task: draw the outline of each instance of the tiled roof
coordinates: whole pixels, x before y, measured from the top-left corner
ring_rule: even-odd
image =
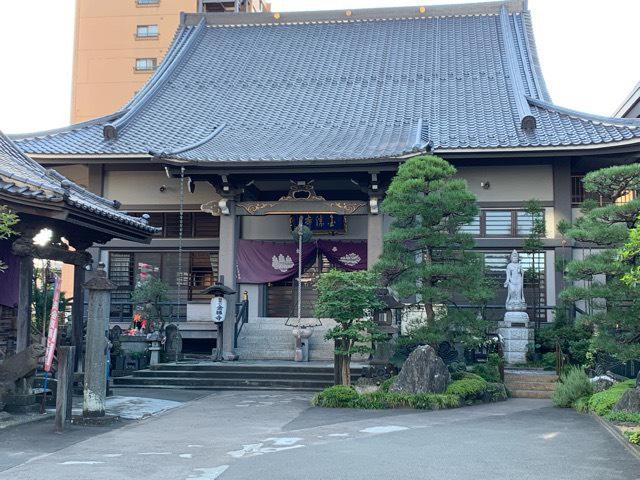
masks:
[[[552,105],[539,67],[529,14],[522,0],[427,8],[424,13],[416,7],[354,11],[277,14],[185,14],[171,48],[161,66],[140,92],[120,111],[112,116],[57,131],[19,137],[18,144],[24,151],[36,154],[149,154],[196,162],[305,161],[375,159],[409,155],[429,147],[435,150],[487,149],[606,145],[625,140],[640,140],[640,122],[605,119],[562,109]]]
[[[59,203],[74,208],[87,211],[118,223],[129,225],[150,235],[160,230],[150,226],[145,219],[133,217],[117,210],[118,203],[94,194],[67,179],[54,170],[45,168],[19,150],[15,144],[0,131],[0,192],[27,199],[48,202]]]

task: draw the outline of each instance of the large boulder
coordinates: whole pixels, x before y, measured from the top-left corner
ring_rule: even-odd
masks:
[[[398,392],[415,394],[418,393],[444,393],[451,379],[450,374],[446,365],[431,346],[419,346],[411,353],[405,362],[396,380],[390,389],[391,392]]]
[[[618,402],[613,406],[612,411],[640,412],[640,388],[633,388],[624,392],[624,393]]]
[[[606,390],[611,387],[616,383],[616,380],[606,375],[602,375],[591,378],[590,381],[592,384],[594,393],[600,392]]]

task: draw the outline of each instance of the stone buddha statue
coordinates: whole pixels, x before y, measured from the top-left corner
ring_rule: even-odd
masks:
[[[507,311],[526,311],[526,304],[523,292],[524,276],[521,264],[519,260],[519,255],[517,251],[513,250],[510,257],[510,261],[506,268],[506,279],[504,285],[507,290],[507,297],[505,306]]]

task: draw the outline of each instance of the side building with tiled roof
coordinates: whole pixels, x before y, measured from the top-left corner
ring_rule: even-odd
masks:
[[[529,315],[548,321],[562,283],[554,267],[556,258],[573,254],[555,227],[560,220],[572,220],[584,197],[580,178],[588,171],[612,164],[637,161],[640,151],[640,120],[602,117],[555,106],[544,82],[525,0],[458,5],[319,12],[236,14],[184,14],[164,62],[139,92],[115,113],[67,128],[15,137],[19,147],[39,160],[80,176],[86,184],[99,193],[123,199],[123,209],[132,212],[152,211],[151,221],[164,229],[148,248],[136,248],[125,242],[112,242],[102,251],[112,279],[121,285],[121,300],[126,298],[138,262],[158,264],[162,276],[177,289],[178,249],[182,250],[187,306],[180,306],[185,340],[213,337],[205,298],[198,293],[216,279],[249,295],[250,319],[242,335],[262,335],[250,325],[277,325],[294,315],[294,270],[286,254],[273,255],[273,276],[246,271],[247,264],[287,248],[291,241],[291,227],[300,214],[313,228],[318,247],[315,256],[305,263],[302,315],[312,316],[316,274],[331,266],[357,268],[373,264],[381,251],[382,236],[390,220],[379,212],[378,205],[398,165],[411,156],[431,152],[452,162],[477,196],[481,214],[468,228],[492,275],[502,278],[510,250],[521,247],[532,226],[523,206],[533,197],[541,202],[547,227],[544,252],[523,255],[524,265],[538,271],[537,284],[526,286],[527,303],[541,306]],[[277,346],[259,353],[243,347],[241,338],[237,349],[242,357],[288,358],[290,347]],[[497,290],[492,313],[500,318],[503,292]],[[179,204],[184,206],[183,236],[179,242]],[[322,356],[320,333],[311,344]],[[342,256],[333,254],[349,247],[354,251]]]

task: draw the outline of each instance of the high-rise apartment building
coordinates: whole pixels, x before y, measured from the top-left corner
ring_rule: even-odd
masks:
[[[160,63],[171,42],[180,20],[180,12],[246,12],[269,11],[269,3],[262,0],[217,1],[213,0],[118,0],[105,2],[101,0],[77,0],[71,118],[72,124],[101,116],[117,110],[137,92]]]

